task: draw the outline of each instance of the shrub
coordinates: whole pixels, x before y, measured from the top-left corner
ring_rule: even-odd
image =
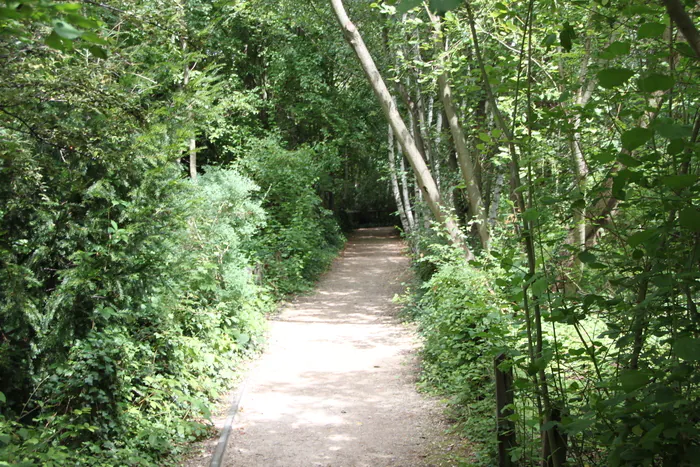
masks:
[[[423,338],[421,386],[427,390],[448,396],[450,400],[450,413],[457,423],[456,427],[478,447],[477,454],[487,466],[492,462],[492,454],[495,450],[495,405],[493,375],[493,359],[504,349],[508,339],[508,316],[503,312],[506,308],[499,292],[493,289],[494,274],[485,269],[472,268],[452,247],[440,244],[429,246],[431,253],[420,258],[418,262],[428,262],[433,270],[430,278],[421,285],[419,295],[415,297],[414,316],[418,320],[420,332]]]
[[[321,175],[331,169],[336,155],[319,148],[303,148],[292,151],[283,149],[275,139],[265,139],[257,142],[251,152],[243,162],[247,174],[260,185],[263,205],[268,215],[267,223],[261,234],[251,241],[249,248],[255,255],[263,270],[266,282],[272,285],[277,296],[304,291],[327,268],[344,241],[342,234],[330,210],[324,208],[318,193]]]

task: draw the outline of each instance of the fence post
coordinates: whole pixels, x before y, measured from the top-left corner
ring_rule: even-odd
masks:
[[[512,408],[513,400],[512,384],[513,382],[513,371],[511,367],[505,371],[499,370],[499,365],[508,359],[504,354],[500,354],[494,360],[494,368],[496,388],[497,441],[498,445],[498,463],[499,467],[512,467],[516,464],[512,462],[508,451],[516,446],[515,425],[513,421],[509,418],[514,412]]]

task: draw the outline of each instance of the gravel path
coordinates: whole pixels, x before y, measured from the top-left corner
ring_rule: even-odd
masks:
[[[269,348],[251,372],[227,447],[224,465],[228,467],[298,467],[322,466],[343,467],[424,466],[451,465],[450,461],[435,461],[435,453],[448,449],[438,403],[418,394],[415,389],[416,367],[415,353],[417,340],[412,327],[399,323],[396,317],[397,309],[391,298],[402,290],[401,282],[408,277],[408,259],[401,254],[405,246],[390,228],[360,229],[352,235],[344,251],[321,281],[313,295],[300,298],[284,310],[271,325]]]

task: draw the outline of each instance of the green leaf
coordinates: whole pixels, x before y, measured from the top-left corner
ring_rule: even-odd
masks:
[[[237,338],[237,341],[240,346],[245,346],[250,340],[250,335],[245,333],[241,333]]]
[[[666,176],[661,178],[661,183],[666,186],[672,189],[677,190],[686,188],[696,184],[698,180],[698,176],[693,174],[686,174],[684,175],[676,175]]]
[[[1,8],[0,9],[0,19],[22,19],[23,17],[23,13],[14,8],[9,8],[3,7]]]
[[[532,294],[536,297],[538,297],[542,295],[546,290],[548,286],[548,282],[546,278],[543,277],[535,281],[530,287]]]
[[[637,127],[627,131],[623,133],[621,139],[623,147],[628,150],[632,151],[643,145],[653,137],[653,131],[646,128]]]
[[[488,133],[480,132],[479,135],[478,135],[481,140],[487,143],[491,143],[493,141]]]
[[[608,89],[612,89],[625,83],[634,75],[634,71],[624,68],[607,68],[597,73],[598,81],[601,87]]]
[[[98,28],[100,24],[96,21],[76,14],[70,14],[66,15],[66,19],[72,24],[76,26],[89,29],[93,29]]]
[[[583,306],[585,309],[589,309],[593,304],[600,303],[604,304],[605,300],[602,296],[594,294],[587,294],[584,298],[583,302]]]
[[[686,361],[700,361],[700,339],[688,337],[681,337],[676,340],[672,347],[676,355],[680,358]]]
[[[524,220],[529,221],[536,221],[539,217],[540,214],[538,210],[534,208],[531,208],[524,211],[522,216]]]
[[[87,31],[82,34],[81,39],[85,41],[100,45],[108,45],[109,43],[107,40],[99,36],[95,33],[90,31]]]
[[[4,393],[0,392],[0,403],[6,403],[6,395],[5,397]]]
[[[615,41],[605,48],[601,54],[601,58],[608,60],[612,59],[629,54],[631,49],[631,45],[629,41]]]
[[[626,198],[626,194],[624,190],[628,183],[630,178],[629,175],[629,170],[625,169],[614,176],[613,179],[612,193],[615,198],[622,200]]]
[[[695,53],[688,43],[684,42],[676,42],[675,45],[676,50],[681,54],[687,57],[689,57],[696,58]]]
[[[64,12],[72,12],[79,11],[82,7],[81,3],[58,3],[52,6],[54,8],[59,11]]]
[[[636,159],[632,156],[626,152],[621,152],[617,154],[617,160],[621,163],[627,167],[637,167],[641,165],[641,162]]]
[[[50,47],[57,50],[66,50],[63,40],[54,30],[50,35],[45,38],[45,44]]]
[[[398,14],[403,14],[416,7],[420,6],[423,0],[403,0],[395,7]]]
[[[643,231],[634,233],[628,237],[627,242],[631,247],[635,247],[643,243],[644,243],[652,238],[656,235],[657,231],[656,229],[648,229]]]
[[[646,446],[650,446],[658,440],[659,436],[663,431],[665,427],[664,423],[660,423],[646,433],[641,439],[639,443]]]
[[[59,20],[54,20],[52,23],[55,31],[59,36],[65,39],[72,40],[77,38],[81,36],[84,32],[78,30],[67,22]]]
[[[553,34],[548,34],[542,42],[542,45],[546,47],[548,49],[556,43],[557,38],[556,34],[551,33]]]
[[[667,147],[667,153],[670,155],[675,155],[679,154],[683,152],[685,148],[685,144],[683,140],[681,139],[676,139],[671,141]]]
[[[596,161],[600,163],[605,164],[609,163],[615,160],[617,155],[615,151],[608,148],[600,151],[596,151],[591,154],[591,158]]]
[[[92,46],[88,47],[88,49],[91,53],[91,54],[97,58],[102,59],[107,59],[108,55],[106,51],[102,48],[97,46]]]
[[[559,35],[560,43],[562,47],[568,52],[572,49],[573,45],[573,41],[576,37],[576,33],[573,27],[567,22],[564,25],[564,26]]]
[[[672,140],[686,138],[691,137],[693,131],[691,126],[687,125],[682,125],[674,123],[668,123],[664,122],[662,123],[658,123],[654,126],[654,130],[660,135],[665,138]]]
[[[628,393],[629,393],[644,386],[649,382],[650,378],[648,373],[636,370],[625,370],[620,373],[619,380],[623,390]]]
[[[664,32],[666,28],[665,24],[654,22],[649,22],[641,25],[637,32],[637,38],[639,39],[660,37]]]
[[[688,207],[679,212],[679,222],[682,227],[695,232],[700,232],[700,212],[697,208],[693,207]]]
[[[640,91],[650,93],[668,90],[672,88],[676,81],[670,76],[658,73],[652,73],[638,80],[638,87]]]
[[[542,432],[550,431],[549,430],[561,424],[559,422],[552,420],[550,420],[542,425],[539,430]]]
[[[568,434],[573,435],[583,432],[595,423],[595,418],[581,418],[579,419],[575,419],[569,423],[564,424],[564,429]]]
[[[587,251],[582,251],[577,255],[579,259],[582,263],[592,263],[596,261],[596,256],[588,251],[586,250]]]

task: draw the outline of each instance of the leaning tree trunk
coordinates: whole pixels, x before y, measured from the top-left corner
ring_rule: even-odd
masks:
[[[348,17],[341,0],[331,0],[331,4],[346,39],[357,56],[389,123],[392,127],[401,146],[412,167],[426,202],[436,220],[445,226],[452,243],[463,249],[467,258],[471,260],[474,256],[466,244],[456,222],[444,214],[442,203],[438,189],[430,172],[396,107],[388,90],[358,30]]]
[[[482,246],[487,251],[490,247],[490,232],[487,213],[485,209],[481,192],[476,175],[473,158],[469,149],[453,103],[451,90],[447,80],[447,71],[443,70],[438,79],[438,90],[452,136],[462,177],[465,183],[469,204],[470,214],[478,223],[478,231]],[[439,18],[431,14],[431,18],[437,39],[440,31],[440,22]]]
[[[693,21],[686,11],[683,3],[679,0],[660,0],[665,6],[670,17],[677,26],[686,39],[698,58],[700,58],[700,34]]]

